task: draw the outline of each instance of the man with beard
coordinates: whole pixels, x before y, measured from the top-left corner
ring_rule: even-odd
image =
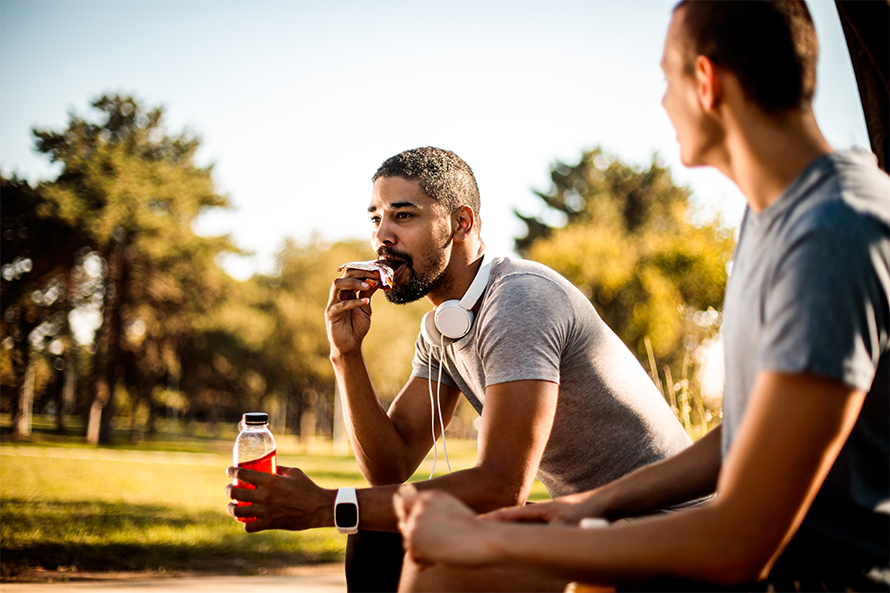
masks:
[[[583,294],[557,273],[535,262],[486,256],[480,233],[479,193],[471,167],[450,151],[428,147],[405,151],[385,161],[374,176],[369,212],[374,252],[394,270],[393,287],[384,294],[392,302],[407,303],[424,297],[435,307],[416,342],[412,375],[387,411],[381,406],[363,361],[361,347],[372,321],[370,299],[379,287],[368,282],[374,272],[352,269],[334,281],[325,315],[332,361],[344,407],[347,428],[360,468],[371,488],[321,490],[298,469],[280,468],[278,476],[230,468],[230,476],[257,486],[255,490],[228,489],[230,497],[254,504],[229,508],[234,517],[257,517],[244,527],[250,532],[273,528],[293,530],[335,525],[335,501],[348,501],[354,516],[336,522],[350,536],[347,552],[347,581],[350,591],[396,590],[401,569],[402,547],[392,500],[399,486],[412,476],[452,417],[462,393],[481,415],[476,467],[415,483],[417,488],[447,491],[479,513],[526,502],[536,475],[554,497],[595,488],[643,466],[676,454],[691,444],[689,438],[637,360],[597,314]],[[514,569],[493,576],[509,590],[548,590],[560,585],[547,577]],[[451,571],[447,587],[491,589],[475,575]],[[405,579],[445,588],[444,576],[432,569]],[[467,325],[454,334],[443,318],[456,313]]]

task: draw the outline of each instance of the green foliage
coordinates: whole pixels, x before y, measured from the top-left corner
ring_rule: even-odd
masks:
[[[61,132],[35,130],[37,149],[64,166],[58,180],[42,185],[49,203],[45,208],[54,210],[58,217],[87,233],[100,250],[106,250],[116,236],[131,235],[130,244],[149,255],[162,256],[170,246],[170,242],[187,236],[193,219],[206,208],[227,206],[227,200],[214,192],[210,168],[199,168],[192,161],[200,140],[187,135],[167,136],[162,124],[163,109],[156,108],[146,113],[132,97],[104,96],[92,102],[92,107],[99,112],[99,122],[93,123],[72,114],[67,129]]]
[[[552,187],[547,193],[536,192],[548,209],[566,220],[562,227],[551,227],[538,218],[520,216],[528,225],[529,233],[516,241],[517,248],[524,254],[559,271],[586,294],[607,324],[628,344],[642,362],[649,366],[648,340],[654,358],[674,368],[674,377],[685,376],[688,353],[716,335],[719,317],[700,313],[720,310],[727,279],[727,266],[735,245],[730,231],[716,223],[692,224],[688,190],[674,185],[669,171],[655,160],[646,168],[633,168],[596,148],[584,153],[576,165],[557,162],[551,171]],[[651,369],[656,380],[660,369]]]
[[[36,149],[63,166],[57,179],[40,183],[33,192],[37,217],[78,232],[75,249],[47,247],[48,255],[71,272],[91,255],[102,267],[89,282],[82,273],[79,282],[68,283],[73,292],[67,300],[68,310],[85,307],[88,301],[103,317],[96,334],[94,374],[89,381],[92,420],[87,434],[94,442],[108,439],[108,425],[114,413],[114,396],[121,380],[134,401],[151,400],[152,389],[160,382],[177,384],[182,374],[179,343],[198,333],[194,322],[211,312],[223,297],[227,279],[214,261],[220,253],[236,251],[227,238],[198,237],[191,228],[196,217],[210,208],[227,207],[229,202],[215,191],[210,167],[200,168],[193,161],[200,140],[187,134],[168,135],[163,126],[163,109],[144,110],[132,97],[104,96],[93,102],[93,121],[72,114],[65,131],[35,131]],[[80,253],[81,262],[64,261],[65,254]]]
[[[45,214],[43,210],[46,203],[40,192],[14,176],[12,179],[0,178],[0,191],[3,201],[0,243],[0,262],[2,266],[0,281],[0,380],[4,396],[4,409],[13,409],[19,418],[30,405],[31,395],[60,380],[59,368],[64,368],[63,352],[69,350],[71,342],[67,314],[70,310],[69,293],[76,280],[73,276],[80,259],[78,249],[86,241],[81,232],[66,222]]]
[[[669,171],[654,160],[647,170],[636,170],[606,155],[599,148],[584,153],[578,165],[569,166],[559,162],[552,171],[553,188],[547,193],[537,193],[548,207],[564,214],[567,222],[561,229],[531,224],[528,236],[517,240],[517,246],[531,258],[553,267],[586,292],[602,317],[637,353],[642,361],[646,356],[644,337],[649,336],[657,357],[681,361],[687,329],[686,313],[721,307],[727,276],[726,267],[733,250],[732,234],[715,223],[697,226],[690,222],[689,191],[672,185]]]

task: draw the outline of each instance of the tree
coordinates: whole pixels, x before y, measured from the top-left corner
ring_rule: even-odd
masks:
[[[50,215],[44,197],[26,182],[13,175],[12,179],[0,178],[0,191],[3,197],[2,219],[0,297],[2,316],[0,320],[0,335],[5,363],[2,375],[3,386],[14,390],[13,404],[14,434],[22,438],[30,434],[30,417],[35,398],[46,384],[59,382],[55,376],[64,371],[67,377],[74,369],[65,367],[65,359],[70,358],[71,342],[68,314],[71,309],[71,298],[77,283],[72,276],[84,238],[77,229]],[[69,406],[70,402],[57,397],[58,409]],[[58,430],[65,430],[59,415]]]
[[[727,266],[734,248],[732,233],[716,221],[694,224],[691,219],[690,190],[673,185],[669,171],[654,159],[648,168],[632,168],[597,148],[583,153],[579,162],[572,166],[558,161],[551,169],[552,188],[547,192],[536,192],[549,210],[565,218],[564,227],[552,227],[537,217],[518,216],[527,223],[528,235],[515,241],[518,251],[557,270],[584,291],[606,323],[635,351],[640,360],[650,366],[653,356],[675,366],[684,364],[691,350],[715,332],[727,279]]]
[[[200,141],[190,134],[168,135],[163,127],[163,109],[144,110],[133,98],[114,95],[95,99],[96,122],[71,114],[68,127],[62,132],[34,130],[38,150],[63,166],[58,179],[38,185],[53,216],[80,230],[104,263],[102,294],[102,321],[96,333],[92,400],[86,436],[91,443],[110,441],[109,422],[114,412],[114,388],[127,372],[126,360],[142,362],[135,367],[141,376],[138,382],[147,388],[164,373],[179,375],[175,354],[177,333],[188,333],[188,316],[218,296],[219,283],[213,280],[213,258],[222,251],[234,250],[226,238],[198,238],[190,227],[197,216],[208,209],[229,206],[226,198],[215,193],[211,167],[201,168],[193,160]],[[155,349],[159,355],[146,357],[142,347]]]

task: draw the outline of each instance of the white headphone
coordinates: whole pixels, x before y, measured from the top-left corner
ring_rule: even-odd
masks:
[[[489,279],[493,262],[484,254],[479,269],[473,281],[461,300],[454,299],[443,302],[436,308],[424,315],[421,324],[421,333],[426,341],[432,346],[438,346],[444,342],[443,337],[449,340],[458,340],[469,333],[474,320],[473,308],[486,287]]]

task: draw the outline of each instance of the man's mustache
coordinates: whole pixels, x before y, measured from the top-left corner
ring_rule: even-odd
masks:
[[[400,252],[385,248],[379,248],[377,251],[378,258],[389,258],[400,261],[409,266],[413,263],[412,257],[408,254]]]

